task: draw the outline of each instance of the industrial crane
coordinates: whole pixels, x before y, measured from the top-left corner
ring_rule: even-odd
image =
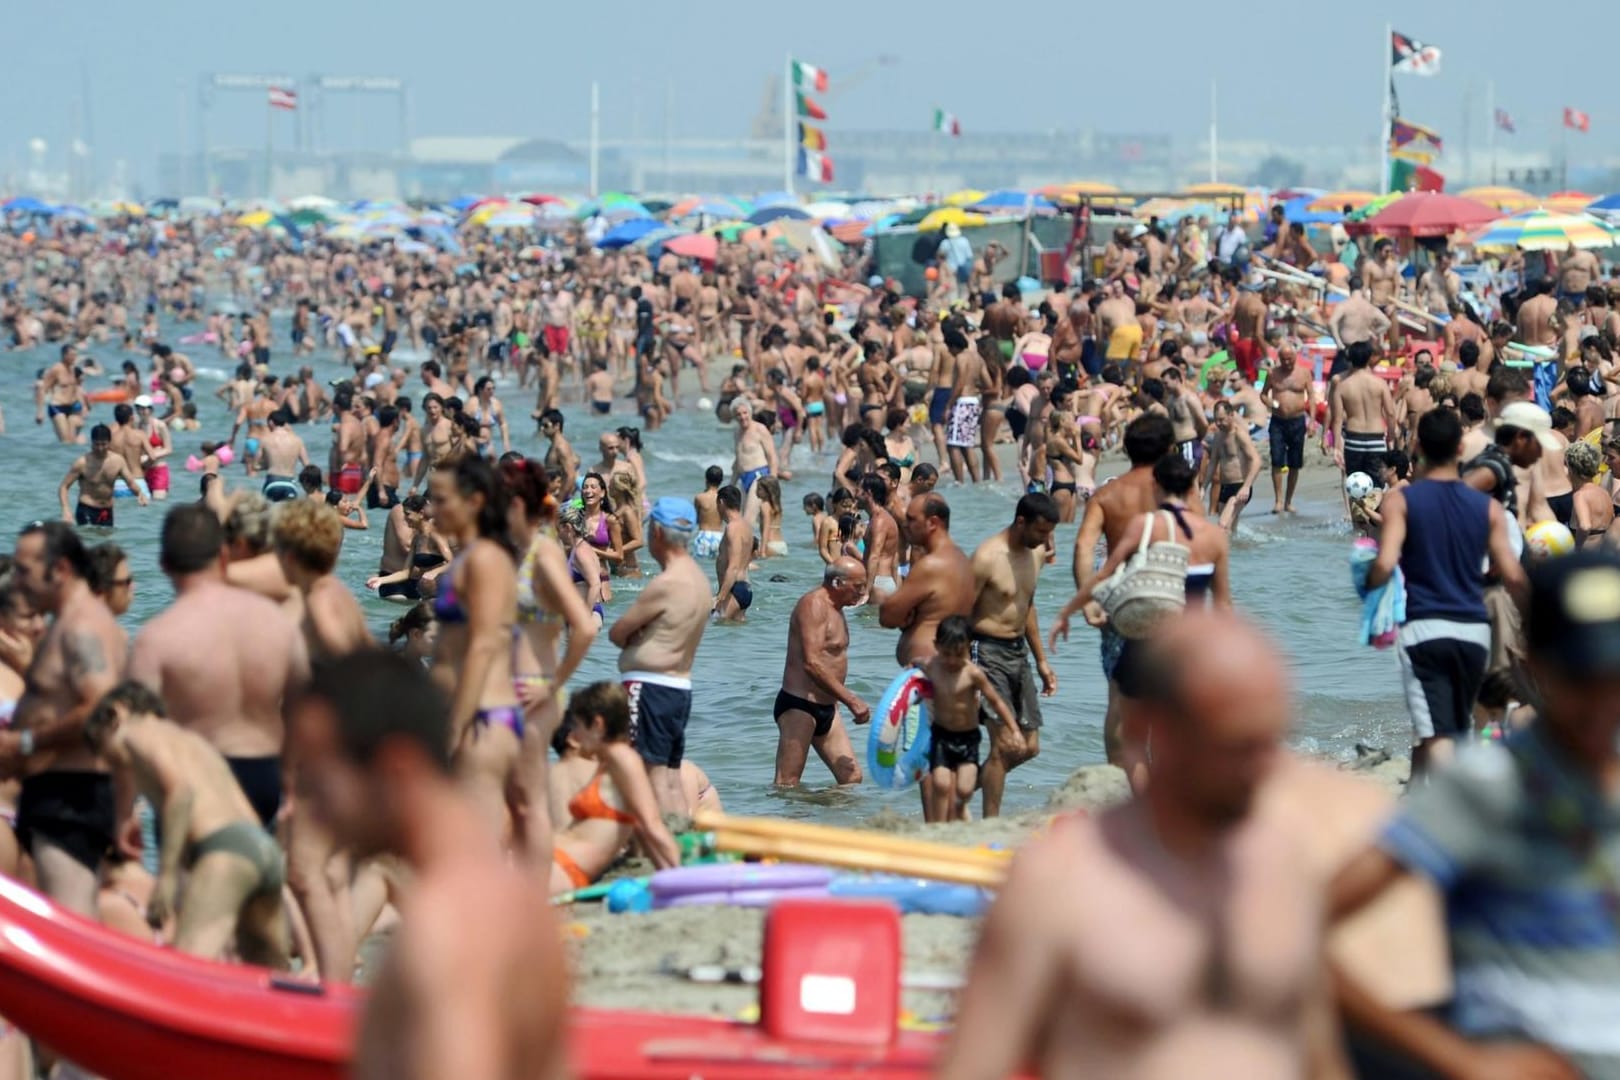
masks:
[[[780,139],[783,129],[783,90],[780,73],[767,79],[761,104],[751,125],[750,136],[755,140]],[[898,65],[901,58],[888,54],[881,54],[861,61],[847,68],[830,67],[830,89],[825,95],[816,95],[824,102],[835,101],[844,93],[866,81],[880,69]]]

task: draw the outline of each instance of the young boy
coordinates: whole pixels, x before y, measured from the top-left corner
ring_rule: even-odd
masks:
[[[85,738],[111,765],[116,778],[146,796],[158,811],[161,846],[157,882],[146,913],[150,926],[161,928],[176,907],[183,857],[189,866],[173,945],[181,951],[213,960],[224,960],[234,934],[237,953],[247,962],[284,970],[288,965],[288,949],[282,895],[285,873],[283,856],[219,752],[206,739],[167,720],[163,703],[153,691],[141,683],[126,680],[103,697],[86,722]]]
[[[981,742],[980,719],[980,698],[998,716],[1000,723],[1013,728],[1017,721],[1007,703],[1000,697],[981,668],[969,659],[971,627],[965,616],[953,615],[940,622],[935,639],[936,655],[921,668],[932,683],[930,767],[932,785],[925,819],[930,822],[968,820],[969,804],[978,782],[978,759]]]
[[[831,559],[827,558],[826,535],[830,525],[834,541],[836,537],[836,522],[831,520],[826,512],[825,499],[819,494],[813,492],[805,495],[802,500],[803,512],[811,519],[813,540],[825,563],[831,563]]]

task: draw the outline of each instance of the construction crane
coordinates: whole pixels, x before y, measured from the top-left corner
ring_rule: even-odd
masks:
[[[783,97],[782,76],[778,74],[767,79],[760,107],[751,125],[750,137],[757,140],[780,139],[783,131],[783,119],[782,115]],[[901,58],[888,54],[881,54],[862,61],[848,68],[845,75],[841,69],[830,69],[830,90],[818,98],[825,102],[831,102],[869,79],[881,69],[898,65]]]

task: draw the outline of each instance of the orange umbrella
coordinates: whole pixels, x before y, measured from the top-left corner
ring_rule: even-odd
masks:
[[[1545,197],[1542,201],[1542,205],[1545,209],[1561,213],[1579,213],[1596,200],[1597,196],[1577,191],[1565,191],[1554,193]]]
[[[1315,199],[1307,205],[1309,211],[1340,212],[1348,205],[1352,210],[1359,210],[1377,198],[1374,192],[1350,189],[1330,192]]]
[[[1483,203],[1506,213],[1512,213],[1535,207],[1538,201],[1535,197],[1520,189],[1506,186],[1483,186],[1468,189],[1460,193],[1461,197]]]

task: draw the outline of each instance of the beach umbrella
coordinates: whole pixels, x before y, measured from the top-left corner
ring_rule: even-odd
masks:
[[[1058,204],[1078,204],[1082,198],[1089,198],[1093,206],[1126,207],[1136,200],[1118,194],[1120,190],[1115,185],[1094,181],[1073,181],[1040,188],[1040,193]]]
[[[533,208],[525,204],[518,204],[495,209],[482,223],[484,227],[493,231],[516,229],[531,229],[535,227],[536,217]]]
[[[746,220],[751,224],[758,225],[765,225],[775,221],[786,219],[797,220],[806,220],[811,217],[804,209],[794,206],[778,205],[761,208],[749,215]]]
[[[472,196],[461,196],[449,201],[446,205],[449,209],[458,213],[463,213],[470,209],[477,204],[479,198]]]
[[[51,205],[37,198],[30,196],[17,196],[0,203],[0,208],[7,212],[40,214],[49,213],[52,209]]]
[[[1540,206],[1548,210],[1561,213],[1574,214],[1584,211],[1596,200],[1596,195],[1575,191],[1564,191],[1551,194],[1541,200]]]
[[[641,200],[641,204],[646,211],[655,216],[663,214],[673,205],[672,201],[664,199],[649,198]]]
[[[325,212],[336,210],[340,205],[337,200],[316,194],[311,194],[297,197],[287,202],[287,208],[292,211],[315,210]]]
[[[671,220],[700,216],[704,216],[715,219],[733,219],[739,215],[742,209],[733,203],[719,199],[693,197],[676,204],[666,215]]]
[[[1404,197],[1408,193],[1402,192],[1392,192],[1376,196],[1372,200],[1345,217],[1345,223],[1360,222],[1378,213],[1390,205]]]
[[[191,215],[198,214],[220,214],[224,208],[222,201],[216,198],[204,196],[187,196],[179,199],[178,210],[183,214]]]
[[[987,195],[971,207],[977,210],[988,210],[994,212],[1021,212],[1027,209],[1039,213],[1055,213],[1057,208],[1053,202],[1042,195],[1010,189],[1002,189]]]
[[[404,254],[421,254],[434,252],[435,248],[431,245],[418,240],[405,239],[395,242],[395,251]]]
[[[1479,250],[1508,250],[1518,248],[1529,251],[1562,251],[1571,246],[1586,249],[1607,248],[1620,244],[1620,235],[1615,229],[1589,214],[1566,214],[1538,208],[1521,212],[1491,223],[1471,238],[1471,243]]]
[[[1283,203],[1285,218],[1289,223],[1314,224],[1335,224],[1343,221],[1343,214],[1337,210],[1311,210],[1313,199],[1311,195],[1302,195]]]
[[[623,221],[608,230],[597,244],[599,248],[611,250],[628,246],[660,228],[661,224],[647,215]]]
[[[637,239],[635,245],[644,249],[657,253],[661,251],[661,246],[666,242],[677,237],[688,235],[687,231],[679,228],[673,227],[661,222],[655,222],[655,228]]]
[[[811,203],[804,208],[809,217],[819,220],[843,219],[850,217],[852,208],[849,203],[837,200],[825,200]]]
[[[946,207],[963,207],[973,205],[983,200],[989,194],[981,190],[968,188],[959,190],[945,196],[941,201]]]
[[[894,210],[896,203],[890,200],[863,200],[853,204],[848,217],[863,221],[871,221],[884,216]]]
[[[759,195],[753,202],[755,208],[763,208],[775,206],[798,206],[800,201],[797,197],[790,193],[783,191],[774,191]]]
[[[1190,185],[1182,189],[1186,195],[1207,198],[1213,196],[1243,196],[1247,198],[1251,193],[1251,189],[1238,185],[1219,182],[1205,182]]]
[[[520,197],[520,201],[535,207],[564,201],[561,197],[552,194],[532,193]]]
[[[324,224],[332,220],[331,215],[326,211],[313,206],[294,210],[288,215],[292,221],[300,225],[305,226]]]
[[[988,218],[983,215],[971,213],[960,207],[950,206],[931,211],[917,223],[918,231],[939,231],[951,223],[963,228],[977,227],[985,224]]]
[[[1522,190],[1514,187],[1489,185],[1470,188],[1459,193],[1460,197],[1471,199],[1506,213],[1511,213],[1532,208],[1538,205],[1537,198]]]
[[[857,219],[843,221],[835,222],[830,221],[822,223],[831,236],[845,245],[860,244],[873,226],[869,222]]]
[[[1588,213],[1598,213],[1611,214],[1620,213],[1620,193],[1605,195],[1589,205],[1586,209]]]
[[[254,210],[237,217],[234,224],[238,226],[253,229],[261,229],[268,225],[273,220],[274,216],[269,210]]]
[[[1354,210],[1359,210],[1377,199],[1378,195],[1369,191],[1349,189],[1333,191],[1317,196],[1307,204],[1307,209],[1313,211],[1323,211],[1342,212],[1344,207],[1348,205]]]
[[[664,242],[664,249],[683,258],[692,258],[711,264],[716,260],[718,252],[718,241],[713,235],[694,233],[674,237]]]
[[[1455,232],[1481,227],[1496,219],[1498,212],[1485,204],[1471,199],[1436,192],[1414,192],[1399,199],[1361,221],[1351,223],[1346,227],[1354,235],[1377,234],[1408,237],[1443,237]]]

